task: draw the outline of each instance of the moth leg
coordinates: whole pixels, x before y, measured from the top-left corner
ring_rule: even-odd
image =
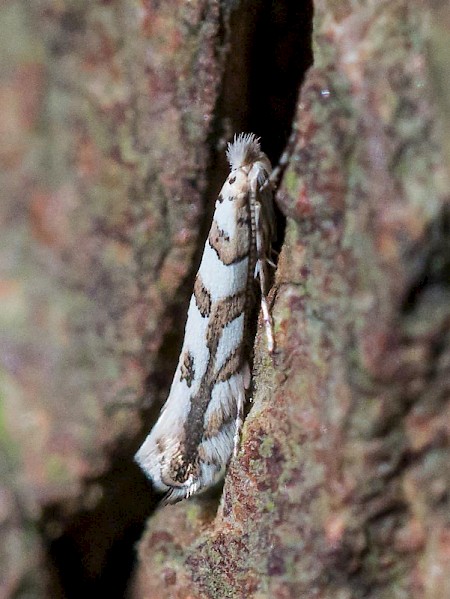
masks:
[[[244,394],[239,394],[237,401],[237,411],[235,424],[234,445],[233,452],[233,456],[236,457],[239,451],[241,432],[244,420]]]
[[[261,292],[261,306],[266,334],[268,350],[271,355],[274,349],[274,340],[272,322],[269,311],[267,301],[267,291],[265,267],[265,262],[268,261],[265,255],[265,250],[263,240],[263,233],[261,228],[260,215],[261,207],[259,203],[255,201],[255,237],[257,253],[257,259],[255,269],[255,277],[257,276],[259,280]]]
[[[267,345],[268,351],[271,355],[274,350],[274,338],[273,333],[272,322],[269,311],[267,302],[265,296],[261,296],[261,306],[266,334],[267,340]]]
[[[280,253],[273,248],[271,248],[270,251],[271,257],[266,257],[266,263],[270,266],[275,269],[277,268],[277,265],[272,258],[278,258]]]
[[[235,426],[234,443],[233,456],[236,457],[239,450],[241,433],[244,420],[244,408],[246,396],[244,391],[241,391],[238,395],[236,405],[236,413]],[[251,381],[251,373],[250,368],[248,362],[244,362],[241,373],[243,377],[244,385],[244,389],[247,390],[249,389]]]

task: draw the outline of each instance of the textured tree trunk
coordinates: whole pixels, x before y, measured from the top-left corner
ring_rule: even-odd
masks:
[[[450,350],[450,89],[450,10],[445,2],[335,2],[328,0],[309,2],[92,0],[9,0],[1,5],[0,129],[2,133],[1,269],[0,480],[0,598],[101,596],[143,598],[363,598],[450,597],[449,426]],[[277,349],[271,361],[261,332],[256,338],[253,400],[245,423],[239,456],[231,462],[220,497],[200,497],[154,512],[142,537],[132,579],[133,546],[156,504],[150,487],[132,462],[132,455],[154,421],[167,394],[178,356],[188,299],[216,195],[226,173],[224,146],[234,132],[254,131],[275,163],[294,125],[296,146],[277,194],[281,251],[270,297]]]

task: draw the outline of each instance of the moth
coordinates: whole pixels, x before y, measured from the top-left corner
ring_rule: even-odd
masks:
[[[187,316],[183,346],[168,398],[155,425],[134,458],[159,491],[166,493],[164,503],[174,503],[204,490],[220,480],[233,453],[238,451],[246,394],[251,382],[250,359],[258,281],[261,293],[261,305],[269,352],[273,351],[274,342],[270,317],[266,298],[267,288],[266,264],[274,234],[273,192],[270,182],[271,163],[260,148],[259,139],[253,134],[240,134],[226,147],[230,172],[217,198],[213,220],[196,278]]]

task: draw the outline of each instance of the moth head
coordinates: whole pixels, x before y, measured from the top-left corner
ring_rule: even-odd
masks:
[[[235,136],[233,142],[228,143],[227,151],[226,154],[232,171],[241,167],[250,165],[266,156],[261,151],[259,142],[259,138],[252,133],[242,133]]]

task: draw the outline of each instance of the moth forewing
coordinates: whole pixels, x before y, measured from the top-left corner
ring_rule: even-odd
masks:
[[[171,503],[190,496],[215,484],[223,475],[232,453],[238,449],[246,392],[250,385],[249,348],[250,320],[253,312],[255,277],[259,278],[262,295],[262,306],[269,350],[273,350],[273,339],[266,299],[265,261],[269,252],[273,230],[273,211],[271,186],[266,184],[271,172],[270,162],[260,148],[258,140],[253,134],[240,134],[228,145],[227,154],[231,170],[216,201],[213,221],[204,250],[189,308],[181,354],[167,401],[155,425],[137,453],[135,458],[158,490],[166,493],[165,503]]]

